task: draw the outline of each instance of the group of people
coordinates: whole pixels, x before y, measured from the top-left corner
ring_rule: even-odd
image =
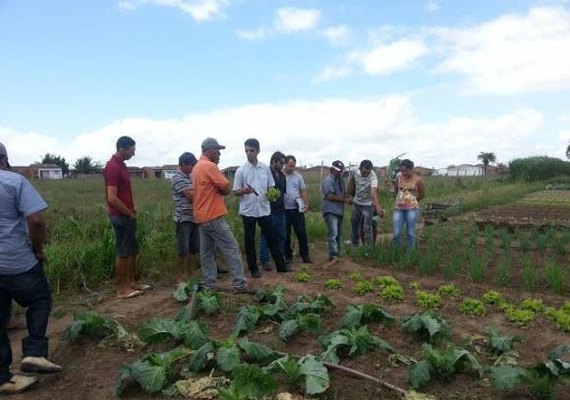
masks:
[[[179,158],[179,168],[170,181],[175,209],[174,217],[176,236],[176,282],[182,282],[194,274],[200,261],[203,288],[215,290],[219,269],[215,253],[221,252],[232,277],[232,293],[251,293],[244,271],[239,244],[225,217],[228,213],[223,196],[234,194],[239,200],[239,214],[243,223],[246,259],[251,278],[260,278],[263,271],[291,272],[293,257],[291,235],[296,234],[302,263],[313,264],[307,239],[305,213],[311,208],[304,178],[296,169],[296,157],[277,151],[271,155],[269,166],[259,161],[260,143],[256,138],[247,139],[244,144],[247,161],[236,170],[233,185],[218,168],[221,152],[225,147],[212,137],[202,141],[200,158],[186,151]],[[28,335],[22,342],[23,355],[20,370],[27,373],[52,373],[61,371],[62,367],[48,360],[47,325],[52,303],[50,288],[43,269],[47,261],[43,249],[45,234],[44,212],[47,205],[36,190],[22,175],[11,172],[6,147],[0,143],[0,394],[20,393],[38,382],[36,376],[11,374],[12,353],[7,332],[12,312],[12,300],[27,308],[26,321]],[[385,214],[378,197],[378,180],[371,160],[363,160],[358,169],[346,171],[343,161],[337,160],[330,165],[330,174],[321,182],[322,214],[326,224],[329,261],[335,261],[341,254],[344,209],[346,204],[352,204],[351,227],[351,245],[373,246],[375,239],[375,219]],[[117,298],[126,299],[141,295],[152,286],[136,282],[138,247],[136,238],[137,216],[134,204],[130,178],[125,162],[135,155],[136,143],[131,137],[123,136],[116,141],[116,151],[106,164],[104,171],[105,193],[109,218],[116,238],[116,256],[115,263]],[[424,196],[424,181],[413,172],[413,162],[403,159],[393,184],[397,193],[394,211],[393,242],[399,246],[403,225],[407,224],[407,250],[415,247],[415,228],[419,213],[419,202]],[[258,266],[256,231],[258,224],[261,231]]]

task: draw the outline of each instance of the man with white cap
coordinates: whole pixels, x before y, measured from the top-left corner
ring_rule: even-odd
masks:
[[[0,394],[11,394],[25,391],[37,382],[37,377],[9,373],[12,360],[12,353],[7,331],[7,327],[10,317],[12,300],[27,308],[26,321],[29,335],[22,340],[22,351],[23,357],[20,367],[22,372],[52,373],[61,371],[61,366],[53,363],[46,358],[48,354],[48,340],[46,336],[47,326],[52,304],[51,292],[43,269],[46,259],[43,248],[45,236],[45,221],[42,213],[48,206],[30,183],[21,175],[6,170],[8,165],[8,154],[5,146],[0,143]]]
[[[342,177],[345,168],[342,161],[337,160],[332,163],[330,170],[330,175],[326,177],[322,184],[322,212],[327,228],[327,232],[329,255],[329,261],[335,261],[340,254],[340,248],[342,241],[342,231],[344,211],[345,204],[349,203],[349,199],[346,193],[344,181]]]
[[[200,224],[200,250],[201,266],[203,277],[203,286],[207,289],[213,290],[217,279],[217,267],[215,257],[216,248],[220,249],[223,253],[233,279],[232,286],[235,293],[249,293],[246,279],[243,273],[243,264],[238,242],[224,217],[228,212],[224,202],[223,196],[231,193],[232,189],[230,183],[218,167],[220,151],[226,147],[219,144],[215,138],[207,138],[202,143],[202,154],[192,171],[192,179],[194,186],[193,205],[194,203],[194,220]]]

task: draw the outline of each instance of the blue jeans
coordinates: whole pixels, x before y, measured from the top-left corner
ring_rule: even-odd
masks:
[[[328,213],[323,215],[327,228],[327,233],[329,256],[329,260],[333,260],[333,257],[337,257],[340,255],[340,251],[342,239],[343,215],[337,215],[330,213]]]
[[[373,246],[373,219],[374,205],[365,205],[353,204],[351,219],[351,241],[354,246],[359,245],[361,223],[363,225],[364,239],[364,245],[369,246]]]
[[[203,278],[203,286],[208,289],[214,289],[214,285],[217,279],[217,267],[215,257],[215,249],[218,248],[223,252],[225,259],[233,278],[232,286],[237,289],[247,287],[247,282],[243,272],[243,264],[238,242],[226,221],[223,217],[201,224],[199,229],[200,233],[200,248],[201,266]]]
[[[39,262],[34,267],[25,272],[14,275],[0,275],[0,385],[10,380],[13,375],[8,371],[12,360],[12,354],[10,342],[7,333],[7,326],[11,316],[11,303],[13,299],[23,307],[27,307],[26,320],[28,335],[22,341],[22,357],[48,357],[48,340],[46,336],[46,331],[52,304],[50,288],[43,270],[43,265]]]
[[[285,249],[286,227],[286,221],[285,212],[272,212],[271,217],[273,224],[275,233],[275,237],[277,246],[277,255],[280,259],[284,260]],[[270,249],[266,237],[262,231],[260,241],[260,261],[262,265],[268,264],[270,259]]]
[[[400,246],[400,239],[402,235],[404,223],[407,225],[407,250],[410,251],[415,247],[416,241],[416,227],[417,221],[419,217],[419,209],[415,209],[403,210],[398,209],[394,210],[393,217],[393,242],[395,246]]]

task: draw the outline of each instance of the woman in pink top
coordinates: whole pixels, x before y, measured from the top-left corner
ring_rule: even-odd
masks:
[[[404,223],[407,225],[407,252],[411,251],[415,247],[416,241],[416,226],[419,215],[419,203],[424,197],[425,192],[423,179],[419,176],[413,173],[414,164],[410,159],[405,159],[400,162],[399,172],[394,182],[397,194],[393,216],[393,241],[394,245],[399,246],[401,236],[403,231]]]

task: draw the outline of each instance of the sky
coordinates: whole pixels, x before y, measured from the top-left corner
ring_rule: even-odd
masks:
[[[212,136],[225,146],[219,167],[244,164],[246,160],[243,145],[246,138],[257,138],[261,144],[260,160],[267,163],[274,150],[295,155],[299,165],[328,165],[336,159],[353,164],[369,158],[379,167],[401,153],[423,167],[438,168],[465,163],[476,164],[479,152],[493,152],[501,164],[519,157],[546,155],[563,159],[570,139],[570,0],[367,0],[0,0],[0,141],[7,146],[11,165],[26,165],[40,160],[45,153],[60,155],[71,164],[84,155],[104,164],[114,152],[117,138],[126,134],[137,141],[137,154],[127,164],[134,166],[176,164],[179,155],[187,150],[199,155],[201,141]]]

